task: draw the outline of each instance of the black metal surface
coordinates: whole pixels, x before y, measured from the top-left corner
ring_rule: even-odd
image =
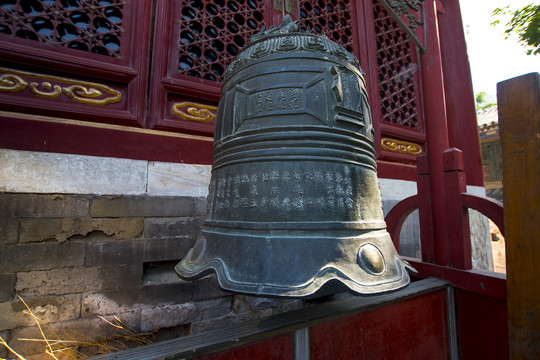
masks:
[[[369,294],[396,289],[409,284],[408,265],[400,259],[386,230],[377,178],[372,125],[364,79],[357,60],[340,46],[324,37],[298,32],[298,25],[286,18],[280,27],[268,29],[255,36],[233,62],[226,73],[216,120],[213,169],[209,190],[207,217],[202,231],[193,249],[176,267],[178,274],[185,279],[194,279],[215,270],[220,285],[223,289],[245,293],[297,297],[312,295],[331,280],[338,280],[355,292]]]
[[[368,311],[408,299],[450,287],[450,283],[441,279],[429,278],[411,283],[408,287],[392,292],[364,297],[352,297],[312,306],[254,321],[249,323],[170,340],[159,343],[113,353],[93,358],[95,360],[154,360],[161,359],[165,360],[193,358],[247,344],[325,322]]]

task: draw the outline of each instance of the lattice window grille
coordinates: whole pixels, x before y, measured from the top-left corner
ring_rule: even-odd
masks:
[[[373,8],[374,14],[375,36],[377,51],[377,67],[381,108],[381,121],[402,125],[416,129],[420,129],[418,112],[417,89],[417,78],[414,74],[419,70],[418,65],[413,62],[413,52],[416,48],[411,45],[411,40],[398,24],[380,4],[378,0],[374,0]]]
[[[125,30],[122,26],[123,12],[126,1],[115,0],[0,0],[0,34],[42,42],[55,46],[65,47],[107,56],[120,57],[121,38]]]
[[[326,35],[330,39],[345,47],[348,51],[352,53],[354,49],[354,39],[351,16],[352,11],[350,2],[345,0],[320,0],[316,1],[310,0],[300,0],[300,12],[301,30],[305,30],[308,28],[313,32]]]
[[[178,73],[181,74],[213,81],[221,82],[226,69],[237,54],[244,46],[252,35],[260,31],[264,25],[264,0],[218,0],[206,2],[199,0],[183,0],[181,9]]]

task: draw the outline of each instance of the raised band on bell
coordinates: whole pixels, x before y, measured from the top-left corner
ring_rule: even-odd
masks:
[[[214,156],[205,223],[195,245],[176,267],[177,274],[186,279],[195,279],[214,271],[221,287],[231,291],[263,295],[301,297],[339,283],[360,294],[370,294],[402,288],[410,282],[407,270],[413,269],[398,256],[385,225],[377,178],[372,125],[364,79],[358,61],[342,47],[325,37],[299,32],[297,24],[286,17],[282,25],[265,30],[255,36],[235,59],[225,75],[215,126]]]

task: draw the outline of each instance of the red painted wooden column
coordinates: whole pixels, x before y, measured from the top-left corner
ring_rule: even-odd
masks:
[[[445,193],[447,208],[448,240],[449,242],[449,264],[451,267],[468,270],[472,268],[470,233],[468,210],[463,207],[462,198],[461,194],[466,192],[466,178],[464,170],[463,157],[463,152],[455,147],[447,150],[443,153],[445,176]]]
[[[426,34],[426,51],[421,58],[421,62],[427,145],[427,149],[430,178],[430,194],[432,207],[431,211],[433,224],[434,247],[434,259],[436,264],[443,265],[448,265],[448,249],[445,193],[442,153],[449,147],[444,90],[444,86],[439,37],[435,0],[425,1],[426,21],[424,30]]]
[[[439,12],[438,16],[442,66],[445,79],[444,86],[446,95],[445,99],[450,147],[454,147],[463,151],[464,157],[463,167],[466,173],[468,185],[483,186],[483,179],[480,150],[476,118],[476,110],[470,69],[460,9],[459,0],[444,0],[444,12]]]

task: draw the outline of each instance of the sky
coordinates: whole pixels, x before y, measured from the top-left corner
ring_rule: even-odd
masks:
[[[460,0],[462,14],[473,83],[474,93],[485,91],[490,101],[496,102],[496,84],[504,80],[532,72],[540,72],[540,55],[526,55],[526,49],[518,43],[518,37],[514,36],[506,40],[504,33],[506,21],[501,20],[501,24],[494,26],[490,25],[496,18],[491,16],[493,9],[510,5],[510,9],[518,9],[530,3],[538,4],[540,0]]]

